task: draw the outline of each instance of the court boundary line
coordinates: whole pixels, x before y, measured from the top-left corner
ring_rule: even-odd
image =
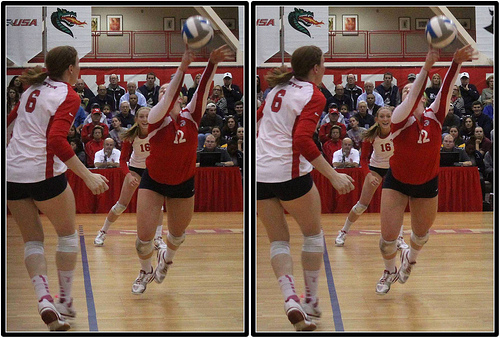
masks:
[[[88,318],[89,327],[89,331],[94,332],[99,332],[97,322],[96,312],[92,287],[88,262],[85,242],[84,237],[83,226],[79,225],[80,246],[82,259],[82,264],[85,290],[87,306]]]
[[[335,325],[335,331],[339,331],[343,332],[344,328],[343,324],[342,317],[335,286],[332,272],[329,257],[327,248],[326,241],[324,241],[324,249],[323,258],[324,262],[328,288],[330,296],[330,301],[332,309],[334,325]]]

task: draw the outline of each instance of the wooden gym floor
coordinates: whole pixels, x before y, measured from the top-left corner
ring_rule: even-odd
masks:
[[[245,293],[243,218],[242,212],[226,213],[195,213],[187,232],[186,240],[176,254],[172,268],[162,284],[150,283],[143,295],[133,295],[130,289],[141,268],[135,251],[136,227],[136,214],[125,213],[112,225],[103,247],[94,247],[93,241],[105,218],[106,214],[86,215],[77,215],[77,226],[80,230],[80,248],[73,289],[74,302],[78,316],[72,323],[71,331],[109,331],[216,332],[242,332],[244,328],[244,297]],[[6,331],[47,331],[47,327],[40,318],[37,309],[36,297],[24,264],[24,249],[21,235],[12,217],[8,216],[5,244],[7,248],[6,267]],[[57,239],[54,229],[46,217],[42,216],[45,234],[45,249],[48,266],[49,287],[53,296],[58,293],[58,284],[54,258]],[[156,267],[156,254],[152,262]]]
[[[319,288],[320,306],[324,314],[316,331],[376,332],[387,331],[464,332],[477,331],[490,332],[494,330],[495,317],[494,308],[494,239],[493,216],[491,212],[475,213],[439,213],[431,231],[430,239],[423,249],[408,281],[404,284],[394,283],[386,296],[375,295],[375,286],[382,274],[384,267],[378,246],[380,231],[379,213],[365,213],[351,228],[344,247],[334,247],[335,239],[348,214],[330,214],[321,216],[327,248]],[[293,331],[293,326],[288,322],[283,309],[283,299],[269,262],[269,243],[262,223],[257,221],[256,275],[256,332]],[[300,257],[302,238],[297,223],[287,214],[291,236],[291,244],[297,293],[302,295],[304,288]],[[405,241],[409,244],[410,228],[409,214],[405,214]]]

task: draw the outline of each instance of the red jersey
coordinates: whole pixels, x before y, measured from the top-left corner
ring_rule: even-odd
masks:
[[[425,81],[428,75],[426,70],[422,69],[418,75],[407,97],[393,112],[391,129],[394,146],[394,153],[390,160],[391,171],[396,179],[407,184],[418,185],[426,183],[438,175],[439,171],[441,140],[442,123],[448,110],[451,94],[451,88],[457,79],[460,65],[452,62],[435,101],[423,113],[420,120],[416,119],[413,113],[420,108],[420,100],[423,94]]]
[[[341,128],[340,137],[341,140],[345,138],[347,134],[346,127],[343,123],[341,123],[337,122],[333,124],[332,125],[331,121],[320,126],[319,133],[319,139],[321,143],[321,144],[325,144],[330,139],[329,135],[330,135],[331,128],[335,125],[339,126]]]
[[[81,130],[81,138],[83,143],[86,143],[90,141],[93,137],[92,132],[95,126],[92,122],[83,126]],[[103,140],[109,137],[109,129],[107,125],[103,123],[99,123],[96,125],[100,125],[103,129],[103,133],[102,138]]]
[[[162,99],[149,113],[151,118],[153,110],[160,109],[165,115],[158,122],[148,124],[148,134],[150,138],[150,154],[146,160],[146,167],[151,178],[162,184],[177,185],[189,179],[195,175],[196,161],[196,153],[198,142],[198,125],[205,109],[209,86],[215,73],[216,65],[209,62],[203,73],[198,86],[192,99],[186,107],[182,109],[180,114],[175,121],[169,114],[177,100],[177,96],[181,88],[183,75],[181,71],[182,77],[176,75],[170,84],[176,86],[176,96],[168,98],[166,93]]]

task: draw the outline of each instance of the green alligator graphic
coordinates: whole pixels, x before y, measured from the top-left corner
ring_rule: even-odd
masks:
[[[305,26],[309,27],[312,25],[318,26],[325,23],[319,22],[314,19],[314,13],[310,11],[306,11],[302,9],[294,8],[294,11],[289,13],[288,20],[291,26],[295,29],[311,37],[310,33]]]
[[[51,16],[51,21],[54,27],[59,30],[73,37],[74,37],[72,31],[66,26],[72,27],[76,25],[80,26],[88,24],[86,22],[82,22],[76,19],[78,13],[63,9],[57,8],[57,12],[53,12]]]

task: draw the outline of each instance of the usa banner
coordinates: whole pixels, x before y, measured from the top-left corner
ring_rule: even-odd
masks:
[[[257,12],[256,25],[257,45],[256,64],[260,65],[266,61],[280,50],[280,20],[279,16],[280,10],[279,6],[267,7],[261,6],[263,7],[256,7]]]
[[[47,7],[47,21],[46,25],[47,31],[47,51],[57,46],[66,45],[73,46],[78,52],[79,59],[91,51],[91,39],[92,39],[90,26],[91,18],[91,6],[79,7],[64,7]]]
[[[314,45],[320,48],[325,54],[328,50],[328,6],[316,7],[309,6],[307,7],[285,7],[283,20],[284,22],[285,46],[285,51],[291,54],[299,47],[306,45]]]
[[[7,42],[6,55],[11,61],[20,66],[24,65],[28,61],[41,52],[43,48],[42,43],[43,22],[42,17],[42,7],[26,7],[6,6],[6,34]]]
[[[494,42],[494,6],[475,6],[476,14],[476,33],[477,49],[482,53],[488,57],[489,59],[493,60]]]

